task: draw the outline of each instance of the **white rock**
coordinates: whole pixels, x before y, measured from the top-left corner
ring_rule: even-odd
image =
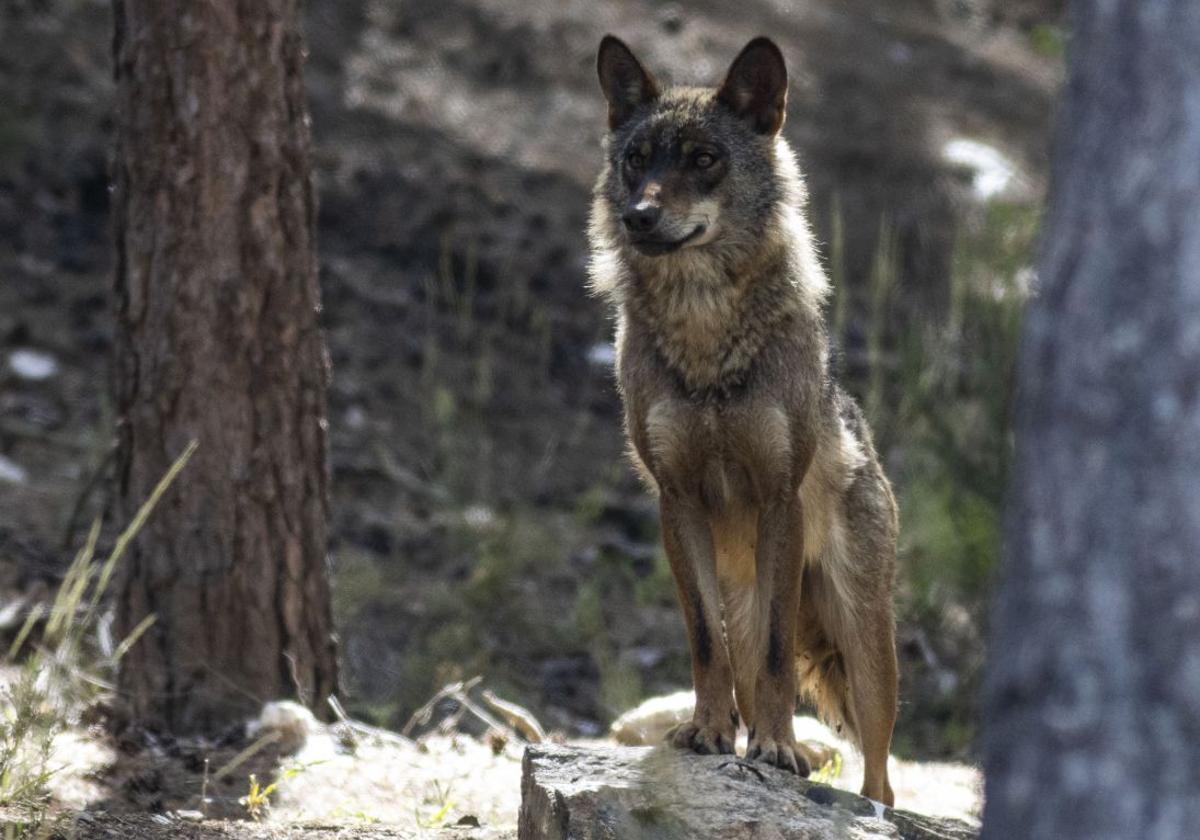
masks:
[[[474,529],[479,530],[490,528],[496,524],[497,518],[495,512],[490,508],[484,505],[471,505],[463,510],[463,519],[466,525]]]
[[[284,700],[266,703],[259,717],[247,723],[247,737],[255,739],[277,732],[280,751],[285,754],[294,754],[299,761],[308,762],[324,759],[337,752],[335,740],[326,727],[318,721],[309,709],[294,701]]]
[[[9,368],[19,377],[31,381],[42,381],[55,375],[59,369],[58,361],[50,354],[41,351],[25,348],[11,351],[8,361]]]
[[[982,776],[978,769],[967,764],[909,761],[892,756],[889,760],[889,776],[899,804],[928,815],[961,819],[976,826],[982,807]],[[655,746],[661,744],[666,733],[673,725],[690,720],[694,705],[693,691],[682,691],[649,699],[621,716],[611,725],[610,736],[619,743],[628,746]],[[841,774],[830,782],[834,787],[849,791],[857,791],[863,779],[863,759],[856,746],[812,716],[798,715],[792,720],[796,739],[818,750],[832,750],[841,754]],[[742,726],[736,744],[739,754],[744,754],[747,734]]]
[[[22,484],[26,483],[28,478],[27,471],[22,467],[0,453],[0,481],[4,481],[15,484]]]
[[[725,756],[704,756],[667,748],[585,746],[529,745],[524,756],[518,834],[523,840],[680,840],[703,837],[712,840],[883,840],[890,837],[911,840],[974,840],[979,836],[976,824],[884,808],[860,796],[801,779],[766,765]]]
[[[611,367],[615,364],[616,358],[616,354],[614,346],[609,343],[600,343],[592,346],[588,352],[588,361],[593,365],[600,367]]]
[[[610,734],[618,743],[629,746],[650,745],[660,742],[671,727],[690,719],[694,708],[694,693],[689,690],[651,698],[621,715],[610,727]]]
[[[977,197],[985,201],[998,195],[1006,189],[1016,174],[1016,166],[996,148],[982,142],[965,138],[954,138],[943,147],[943,156],[947,161],[972,169],[974,174],[972,185]]]

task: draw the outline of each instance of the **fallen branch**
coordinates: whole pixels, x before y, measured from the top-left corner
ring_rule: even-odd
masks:
[[[439,730],[447,732],[457,727],[463,715],[468,712],[488,727],[508,739],[531,740],[522,729],[537,733],[542,730],[529,712],[518,706],[496,699],[493,694],[488,700],[489,692],[485,692],[485,699],[505,717],[515,714],[522,722],[511,727],[495,717],[471,698],[469,692],[481,683],[482,676],[477,676],[469,680],[451,683],[439,690],[419,709],[412,715],[401,731],[405,737],[410,737],[414,727],[429,725],[437,705],[444,700],[451,700],[459,707],[438,726]],[[539,736],[544,739],[544,732]],[[496,707],[493,702],[501,704]]]
[[[531,743],[542,743],[546,738],[546,733],[540,723],[530,711],[521,706],[499,698],[489,690],[483,690],[482,695],[485,702],[506,719],[525,740]]]
[[[410,746],[414,743],[410,738],[383,728],[377,727],[349,718],[344,708],[335,696],[329,696],[328,702],[340,725],[356,735],[402,746]]]

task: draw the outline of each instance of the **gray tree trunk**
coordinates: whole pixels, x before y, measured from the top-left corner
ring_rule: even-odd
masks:
[[[121,662],[119,688],[134,721],[177,732],[225,730],[272,698],[296,696],[322,712],[337,679],[325,554],[327,550],[327,488],[325,410],[328,365],[320,328],[310,138],[302,75],[304,49],[298,0],[114,0],[114,53],[117,87],[115,346],[113,379],[118,413],[118,512],[126,522],[188,442],[197,438],[200,449],[137,539],[117,586],[118,630],[126,633],[150,612],[158,621]]]
[[[1017,452],[1005,565],[996,596],[987,685],[985,838],[1121,839],[1200,837],[1200,4],[1194,0],[1112,0],[1073,3],[1070,67],[1040,264],[1041,290],[1030,308],[1019,371],[1016,428]]]

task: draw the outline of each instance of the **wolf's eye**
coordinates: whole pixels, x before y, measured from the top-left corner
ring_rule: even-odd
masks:
[[[716,163],[716,156],[708,152],[700,152],[694,156],[693,161],[694,165],[700,169],[708,169]]]
[[[639,151],[632,151],[627,154],[626,159],[627,165],[634,169],[641,169],[645,164],[645,158]]]

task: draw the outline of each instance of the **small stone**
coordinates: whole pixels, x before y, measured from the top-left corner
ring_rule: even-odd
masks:
[[[614,346],[610,343],[601,343],[593,345],[589,350],[587,356],[589,363],[597,367],[604,368],[610,368],[614,366],[616,359],[616,354]]]
[[[28,475],[25,469],[4,455],[0,454],[0,481],[3,481],[19,485],[27,482]]]
[[[8,359],[9,368],[19,377],[31,381],[40,381],[48,379],[55,375],[59,369],[58,363],[54,356],[41,351],[25,348],[12,351]]]

